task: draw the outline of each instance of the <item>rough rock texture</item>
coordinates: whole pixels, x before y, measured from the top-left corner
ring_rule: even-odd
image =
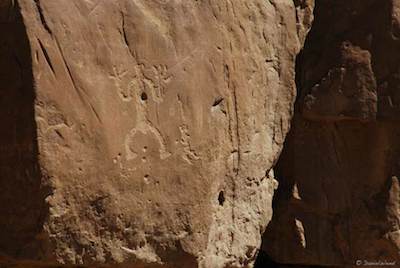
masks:
[[[2,36],[0,43],[0,114],[3,129],[0,133],[0,253],[11,258],[72,264],[118,263],[138,267],[250,267],[261,242],[261,235],[272,214],[271,203],[276,184],[272,170],[281,150],[290,122],[295,94],[295,60],[312,20],[313,1],[271,0],[184,0],[113,0],[2,0],[0,4],[0,25]]]
[[[281,263],[331,265],[356,265],[358,260],[362,263],[378,263],[368,267],[383,267],[385,263],[392,267],[400,266],[400,189],[399,185],[400,151],[400,97],[399,93],[400,75],[400,35],[400,0],[336,1],[316,1],[315,18],[313,26],[297,64],[297,80],[300,92],[292,128],[275,171],[281,185],[274,200],[274,217],[264,236],[264,250],[276,261]]]

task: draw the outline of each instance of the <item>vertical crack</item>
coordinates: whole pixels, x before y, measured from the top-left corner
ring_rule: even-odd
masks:
[[[51,35],[52,35],[52,32],[48,24],[44,15],[44,12],[40,0],[34,0],[35,3],[39,14],[40,20],[43,26],[47,32]]]

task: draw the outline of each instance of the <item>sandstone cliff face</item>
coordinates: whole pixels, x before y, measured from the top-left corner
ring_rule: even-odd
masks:
[[[280,185],[274,204],[274,217],[264,237],[264,249],[275,260],[282,263],[328,265],[355,265],[358,260],[378,263],[375,267],[382,267],[379,263],[400,264],[400,243],[399,134],[399,56],[399,1],[380,1],[376,0],[362,1],[344,1],[317,1],[313,26],[297,64],[297,74],[300,93],[297,103],[292,129],[285,144],[284,150],[276,168],[276,172]]]
[[[0,212],[0,252],[12,258],[73,264],[116,263],[139,267],[251,267],[261,242],[261,236],[272,215],[271,204],[276,183],[273,177],[272,168],[280,153],[290,123],[295,95],[295,60],[312,20],[313,1],[216,0],[202,1],[124,0],[107,1],[81,0],[20,0],[0,2],[0,13],[2,38],[0,42],[1,116],[4,131],[0,133],[2,152],[0,158]]]

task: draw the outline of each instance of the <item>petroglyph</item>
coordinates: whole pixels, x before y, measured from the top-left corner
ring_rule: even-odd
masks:
[[[154,144],[158,144],[158,148],[159,156],[161,160],[168,158],[171,154],[167,149],[166,142],[161,132],[153,124],[148,118],[147,103],[145,102],[149,101],[149,97],[144,90],[143,92],[139,87],[135,87],[131,89],[135,92],[134,95],[134,101],[137,112],[137,120],[136,127],[131,130],[127,135],[125,141],[125,146],[126,150],[127,160],[133,160],[137,158],[139,154],[140,148],[146,148],[143,150],[145,154],[150,147],[154,147]],[[146,156],[141,157],[142,162],[147,162],[142,159],[147,160]]]
[[[153,99],[156,103],[161,103],[163,100],[163,96],[164,96],[167,84],[171,81],[172,77],[173,76],[169,74],[167,65],[155,65],[147,69],[144,64],[140,65],[140,70],[143,75],[144,86],[146,91],[151,92]]]
[[[169,157],[171,154],[167,149],[165,140],[159,130],[152,126],[150,122],[145,122],[141,121],[137,126],[137,127],[131,130],[126,137],[125,145],[127,157],[127,160],[133,160],[138,158],[139,154],[143,154],[139,151],[145,146],[153,147],[154,145],[158,145],[156,150],[158,150],[160,159],[163,160]],[[146,159],[143,155],[142,161]]]
[[[123,265],[129,267],[251,267],[261,243],[261,235],[272,215],[272,194],[275,188],[262,178],[275,164],[283,145],[269,146],[274,135],[281,137],[287,132],[295,98],[295,58],[301,47],[298,34],[303,18],[301,9],[312,1],[274,1],[272,5],[263,0],[235,1],[105,0],[18,0],[3,0],[0,5],[0,27],[3,31],[0,41],[0,62],[2,126],[0,147],[2,166],[0,170],[0,210],[4,212],[0,218],[0,252],[13,259],[40,257],[39,266],[47,263],[76,265],[91,267]]]
[[[125,102],[129,102],[133,100],[135,91],[135,88],[140,86],[139,83],[139,79],[135,79],[136,75],[131,80],[130,82],[126,82],[130,79],[126,77],[130,74],[127,70],[120,71],[116,66],[113,66],[113,75],[109,77],[114,81],[115,85],[117,88],[120,99]]]
[[[190,134],[189,134],[187,125],[184,125],[179,127],[181,134],[181,138],[180,142],[183,146],[183,149],[185,153],[186,154],[182,155],[183,159],[190,164],[193,164],[193,161],[199,160],[200,158],[199,156],[191,146],[190,141]]]

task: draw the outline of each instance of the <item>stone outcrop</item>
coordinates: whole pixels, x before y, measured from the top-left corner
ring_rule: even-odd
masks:
[[[299,92],[293,125],[275,170],[280,186],[274,201],[274,217],[265,234],[263,249],[278,263],[320,265],[367,265],[371,267],[397,267],[400,263],[400,195],[399,182],[400,138],[399,65],[399,0],[381,0],[354,1],[343,0],[339,1],[316,1],[315,20],[303,50],[297,61],[297,79]]]
[[[188,1],[132,0],[6,0],[0,2],[0,25],[2,36],[0,43],[0,114],[3,129],[0,133],[0,253],[5,258],[51,263],[96,265],[103,264],[124,264],[136,267],[250,267],[255,259],[264,229],[272,216],[271,203],[276,184],[272,169],[280,153],[290,124],[295,96],[295,60],[312,20],[313,1],[271,0],[195,0]],[[368,107],[374,96],[367,91],[364,101]]]

